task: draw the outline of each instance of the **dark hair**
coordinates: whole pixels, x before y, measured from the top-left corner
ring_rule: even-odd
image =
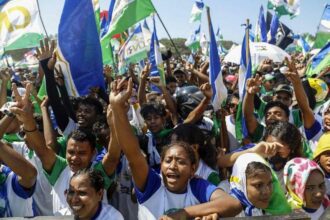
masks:
[[[264,116],[265,115],[267,114],[268,110],[274,107],[278,107],[282,109],[285,113],[288,118],[290,115],[290,111],[288,107],[289,106],[287,106],[281,102],[279,101],[270,101],[266,104],[264,112]]]
[[[195,154],[193,149],[188,143],[179,141],[178,142],[174,142],[164,147],[163,148],[161,154],[161,161],[163,162],[164,159],[167,151],[171,148],[177,146],[182,147],[186,152],[192,165],[196,164],[197,161],[196,160]]]
[[[166,84],[168,84],[172,82],[177,83],[177,81],[175,77],[171,76],[167,76],[166,79]]]
[[[95,150],[96,143],[96,139],[94,135],[94,134],[89,131],[80,129],[76,129],[78,130],[74,130],[68,137],[68,141],[70,139],[72,139],[76,141],[82,142],[86,141],[89,142],[93,152],[94,148]]]
[[[79,100],[78,102],[78,106],[82,105],[86,105],[94,107],[96,114],[99,115],[103,114],[103,106],[99,100],[95,98],[91,97],[87,96],[89,97],[84,97]]]
[[[160,103],[156,102],[149,102],[151,103],[146,103],[142,105],[141,110],[141,114],[144,119],[150,114],[155,114],[164,117],[166,116],[166,111],[164,105]]]
[[[263,139],[265,140],[269,136],[277,137],[276,138],[288,145],[291,150],[291,152],[289,156],[290,158],[289,159],[296,157],[302,157],[302,136],[298,128],[292,124],[288,122],[279,121],[274,123],[273,123],[266,127],[266,129],[265,134]]]
[[[92,168],[84,168],[86,169],[82,169],[73,174],[73,175],[70,180],[70,183],[73,178],[83,175],[85,175],[88,177],[91,187],[93,187],[94,188],[96,192],[98,192],[103,189],[104,189],[105,183],[104,184],[104,179],[101,172]]]
[[[97,136],[97,133],[102,129],[110,129],[108,124],[107,121],[106,117],[103,114],[102,117],[98,118],[98,119],[93,125],[92,129],[95,136]]]
[[[216,150],[212,145],[208,143],[204,134],[202,130],[197,126],[193,124],[188,123],[186,124],[181,124],[175,128],[172,132],[172,135],[176,135],[177,138],[176,141],[182,141],[187,143],[191,145],[196,144],[198,144],[198,153],[200,158],[209,166],[213,168],[215,166],[216,162]]]
[[[270,173],[271,175],[271,169],[266,165],[260,162],[259,162],[253,161],[255,162],[250,162],[247,166],[245,171],[246,177],[247,178],[252,178],[261,173]]]

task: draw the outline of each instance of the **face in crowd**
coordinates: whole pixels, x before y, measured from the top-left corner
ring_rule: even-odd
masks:
[[[273,190],[272,179],[272,175],[270,169],[263,164],[259,162],[253,162],[253,165],[249,164],[246,170],[246,186],[247,196],[250,202],[257,208],[264,209],[268,207],[271,197]]]
[[[181,193],[185,192],[189,180],[193,177],[196,170],[196,161],[194,152],[192,148],[187,144],[180,142],[176,143],[172,143],[169,147],[165,148],[162,154],[161,169],[161,173],[163,177],[166,188],[170,191],[174,193]]]
[[[67,202],[73,213],[75,218],[83,220],[84,219],[91,219],[96,213],[99,207],[102,200],[104,188],[104,184],[103,179],[101,175],[95,171],[91,171],[87,172],[82,171],[82,173],[74,176],[71,178],[69,188],[66,192]]]
[[[306,183],[304,194],[305,207],[307,208],[314,209],[318,209],[322,204],[326,191],[326,187],[325,183],[324,176],[319,170],[313,170],[310,174]]]

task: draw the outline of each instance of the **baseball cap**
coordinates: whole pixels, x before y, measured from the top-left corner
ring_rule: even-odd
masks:
[[[291,86],[285,84],[282,84],[278,85],[275,89],[275,93],[280,92],[284,92],[288,93],[292,98],[293,94],[293,91],[291,87]]]

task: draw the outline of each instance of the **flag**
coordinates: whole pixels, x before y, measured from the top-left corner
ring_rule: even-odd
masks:
[[[297,41],[298,46],[302,49],[303,54],[305,57],[308,51],[309,53],[310,48],[309,44],[306,41],[303,36],[299,35],[294,35],[296,36],[293,36]]]
[[[330,65],[330,42],[328,42],[312,59],[311,63],[309,63],[309,64],[306,71],[306,75],[309,77],[314,76],[312,75],[317,75]]]
[[[131,34],[118,53],[118,57],[120,57],[120,60],[124,62],[127,65],[131,63],[136,63],[142,60],[147,57],[147,52],[149,48],[149,45],[147,45],[144,39],[144,37],[141,25],[139,24],[135,29],[133,33]]]
[[[279,20],[276,14],[275,13],[272,17],[271,23],[270,25],[270,29],[267,35],[267,39],[268,43],[272,44],[276,44],[277,41],[276,36],[278,32],[279,24]]]
[[[204,3],[199,1],[196,1],[193,5],[193,6],[190,19],[190,23],[192,23],[197,21],[201,21],[202,13],[204,7]]]
[[[281,22],[279,22],[279,27],[281,27],[277,29],[276,38],[276,46],[277,46],[283,49],[283,50],[294,41],[292,37],[292,30],[284,24]],[[269,12],[267,12],[266,21],[266,25],[268,33],[269,32],[272,20],[273,20],[273,15]]]
[[[36,0],[25,0],[5,1],[1,0],[0,3],[0,40],[2,49],[6,51],[15,50],[26,48],[33,48],[39,45],[40,40],[44,38],[40,27],[40,20],[39,13]]]
[[[103,76],[102,56],[101,51],[99,37],[96,24],[92,2],[89,0],[66,0],[64,6],[61,17],[58,32],[58,61],[60,64],[65,75],[67,89],[70,96],[77,96],[88,95],[90,86],[91,87],[97,86],[104,89],[105,84]]]
[[[209,54],[209,42],[206,37],[206,34],[205,33],[201,33],[200,41],[200,45],[202,54],[207,55]]]
[[[200,34],[201,26],[199,25],[196,30],[193,31],[193,32],[188,38],[185,43],[185,44],[193,53],[197,52],[200,47]]]
[[[103,60],[103,64],[104,63],[114,62],[110,58],[114,56],[109,53],[112,53],[111,48],[109,44],[111,37],[115,35],[123,32],[127,29],[148,16],[155,11],[155,9],[151,1],[152,0],[113,0],[110,2],[109,15],[109,29],[108,31],[101,40],[101,44]]]
[[[226,48],[223,48],[221,41],[222,39],[223,41],[223,35],[221,33],[220,27],[218,27],[216,34],[216,40],[218,47],[218,53],[219,55],[223,54],[227,52],[225,49]]]
[[[104,15],[101,19],[100,30],[100,37],[102,38],[106,33],[108,28],[107,23],[106,17]]]
[[[258,20],[255,30],[255,37],[254,41],[257,42],[267,42],[267,34],[266,23],[264,15],[264,10],[262,5],[260,8]]]
[[[156,28],[155,20],[153,17],[153,21],[154,27],[151,40],[150,47],[149,59],[151,66],[150,76],[159,76],[161,81],[164,85],[166,84],[165,79],[164,67],[162,58],[161,53],[159,47],[159,43],[157,35]],[[154,86],[152,86],[152,90],[160,92],[158,88]]]
[[[326,45],[330,38],[330,4],[327,4],[325,7],[324,11],[319,24],[317,34],[316,32],[316,37],[315,41],[314,48],[321,48]]]
[[[246,127],[246,123],[242,109],[242,102],[243,102],[246,91],[245,90],[246,86],[246,82],[252,75],[252,66],[250,52],[248,35],[246,34],[245,34],[242,45],[241,54],[241,58],[239,70],[238,89],[239,87],[239,97],[240,99],[236,117],[236,138],[241,141],[248,136],[248,132]],[[246,27],[247,29],[251,27]]]
[[[291,18],[295,18],[294,17],[299,15],[300,13],[300,0],[269,0],[267,5],[268,9],[274,10],[279,17],[285,15],[289,15],[290,17]]]
[[[212,105],[215,111],[219,110],[223,101],[226,100],[227,96],[227,90],[223,82],[223,79],[221,69],[220,59],[216,40],[212,25],[212,23],[210,20],[209,24],[210,46],[209,52],[210,62],[210,71],[209,78],[210,84],[212,88],[212,100],[211,98]]]
[[[154,7],[151,1],[152,0],[112,0],[115,1],[111,15],[111,19],[109,25],[109,31],[106,36],[112,36],[115,34],[121,33],[141,20],[147,17],[152,13],[155,11]]]

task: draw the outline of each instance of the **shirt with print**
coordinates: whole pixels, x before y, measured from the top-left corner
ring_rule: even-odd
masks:
[[[149,168],[147,180],[144,192],[141,192],[136,186],[135,189],[137,199],[139,203],[138,219],[142,220],[146,219],[151,220],[158,219],[163,215],[169,214],[178,210],[186,207],[203,203],[209,202],[212,194],[218,188],[204,179],[195,177],[191,179],[188,183],[186,192],[181,194],[172,193],[166,188],[162,179],[161,175],[156,173],[153,169]]]
[[[220,182],[220,177],[218,173],[213,169],[208,166],[202,159],[200,159],[197,170],[195,173],[195,175],[204,179],[208,181],[213,184],[213,185],[218,186]]]
[[[49,182],[52,186],[52,192],[51,192],[53,204],[53,212],[54,214],[60,210],[69,206],[66,201],[65,191],[69,188],[70,179],[74,174],[70,169],[66,160],[60,156],[56,156],[56,160],[51,172],[47,173],[44,169],[44,174],[45,174]],[[113,181],[113,177],[109,177],[106,173],[101,162],[97,162],[90,165],[95,169],[100,171],[105,181],[105,189],[109,188]],[[104,193],[103,201],[107,202],[106,190]]]

